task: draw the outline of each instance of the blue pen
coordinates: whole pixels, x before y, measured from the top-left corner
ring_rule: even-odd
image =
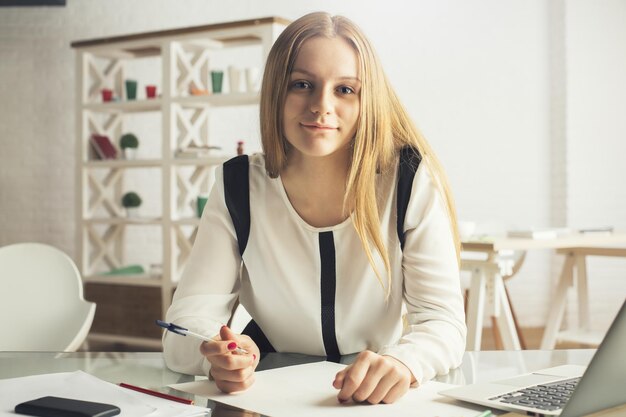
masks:
[[[156,320],[156,324],[161,327],[169,331],[179,335],[186,336],[190,336],[197,339],[204,341],[211,342],[215,342],[215,340],[210,338],[191,331],[178,325],[159,320]],[[238,346],[234,351],[240,354],[248,354],[248,351]]]

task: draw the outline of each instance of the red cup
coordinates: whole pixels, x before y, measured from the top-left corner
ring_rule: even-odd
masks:
[[[146,94],[147,98],[155,98],[156,96],[156,86],[154,85],[147,85],[146,88]]]
[[[102,98],[103,102],[108,102],[112,101],[113,95],[113,91],[110,89],[103,89],[101,90]]]

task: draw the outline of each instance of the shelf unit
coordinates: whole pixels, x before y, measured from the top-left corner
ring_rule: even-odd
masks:
[[[78,263],[86,290],[91,286],[102,291],[104,287],[116,287],[116,292],[109,296],[109,304],[99,302],[93,332],[89,335],[92,340],[151,345],[158,344],[159,331],[156,327],[147,335],[137,331],[164,316],[196,235],[199,219],[193,215],[197,195],[207,193],[212,181],[212,169],[235,154],[197,158],[176,158],[175,150],[181,147],[211,145],[216,143],[209,133],[209,114],[217,108],[234,108],[258,104],[258,92],[228,92],[197,96],[188,94],[191,87],[211,91],[210,76],[213,54],[226,49],[235,51],[233,64],[237,64],[237,48],[254,46],[261,49],[261,62],[255,64],[261,74],[266,56],[278,35],[290,21],[281,18],[270,17],[257,19],[72,42],[76,55],[76,74],[77,196],[76,200]],[[162,120],[154,126],[150,139],[157,150],[157,157],[133,160],[96,160],[88,139],[93,134],[107,135],[116,147],[130,117],[143,114],[158,114]],[[149,227],[158,229],[160,236],[160,271],[134,275],[103,275],[107,271],[127,265],[128,249],[124,238],[131,227]],[[154,182],[159,183],[157,215],[135,218],[127,218],[120,202],[131,172],[145,172],[149,170],[157,172]],[[100,96],[101,88],[111,88],[117,97],[123,97],[127,65],[146,58],[159,62],[153,72],[160,72],[159,97],[103,102]],[[159,293],[157,306],[150,306],[151,313],[143,319],[129,311],[119,316],[125,294],[143,300],[145,292],[151,289]],[[134,313],[145,310],[140,306]],[[108,328],[97,323],[111,324]]]

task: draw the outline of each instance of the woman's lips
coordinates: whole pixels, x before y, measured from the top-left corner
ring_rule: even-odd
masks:
[[[320,124],[316,123],[301,123],[302,126],[307,128],[325,130],[333,130],[337,129],[337,127],[329,125]]]

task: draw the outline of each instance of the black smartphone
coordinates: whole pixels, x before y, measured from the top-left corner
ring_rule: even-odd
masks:
[[[50,396],[44,397],[18,404],[15,408],[16,413],[25,415],[45,417],[101,417],[114,416],[120,414],[121,410],[116,406],[109,404]]]

